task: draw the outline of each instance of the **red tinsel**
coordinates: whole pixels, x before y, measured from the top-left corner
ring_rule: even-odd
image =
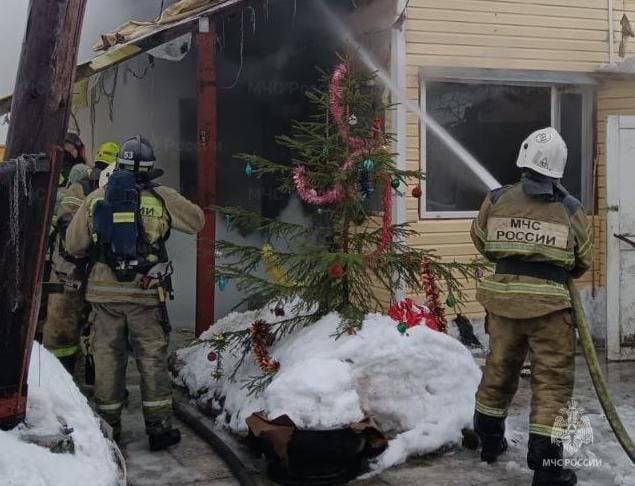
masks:
[[[431,316],[435,323],[439,331],[447,333],[447,322],[443,305],[441,303],[438,286],[433,276],[430,271],[428,259],[423,259],[421,263],[421,275],[427,306],[430,310]]]
[[[389,308],[388,315],[394,320],[405,325],[407,329],[423,323],[428,327],[434,330],[439,330],[435,320],[427,307],[416,304],[411,298],[407,298],[394,304]]]
[[[382,208],[383,212],[382,221],[382,228],[380,241],[374,253],[377,255],[385,252],[390,246],[392,242],[392,234],[391,230],[392,222],[392,208],[393,198],[391,182],[390,178],[386,175],[383,179],[384,184],[382,198]]]
[[[250,329],[251,341],[251,346],[256,362],[263,372],[270,374],[275,373],[280,369],[280,363],[269,356],[269,353],[267,348],[271,338],[271,335],[269,331],[269,324],[263,320],[258,320],[253,323]]]

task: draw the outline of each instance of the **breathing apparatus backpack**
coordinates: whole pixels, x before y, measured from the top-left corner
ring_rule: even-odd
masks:
[[[156,248],[147,241],[140,210],[141,190],[146,189],[137,185],[137,179],[134,173],[126,170],[117,170],[111,175],[105,188],[105,198],[96,203],[93,212],[92,222],[97,245],[100,254],[98,259],[111,267],[118,281],[125,282],[133,281],[138,274],[144,274],[163,257],[168,257],[160,254],[165,252]],[[164,248],[164,238],[156,246]]]

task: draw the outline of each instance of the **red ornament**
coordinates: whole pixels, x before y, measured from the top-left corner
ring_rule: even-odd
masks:
[[[416,187],[412,189],[412,196],[418,199],[419,198],[422,196],[422,191],[421,186],[416,186]]]
[[[331,278],[336,279],[341,278],[344,274],[344,268],[338,263],[334,263],[330,265],[328,269],[328,273]]]
[[[351,328],[348,328],[347,330],[347,334],[350,335],[355,335],[357,334],[355,329]]]
[[[218,356],[216,352],[212,351],[210,351],[207,356],[208,361],[213,362],[217,360]]]

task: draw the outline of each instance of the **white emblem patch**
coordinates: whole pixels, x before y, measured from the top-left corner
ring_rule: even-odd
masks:
[[[518,243],[538,244],[561,249],[567,249],[569,230],[568,225],[547,222],[525,218],[510,218],[492,218],[488,220],[488,240],[498,242],[502,241]]]

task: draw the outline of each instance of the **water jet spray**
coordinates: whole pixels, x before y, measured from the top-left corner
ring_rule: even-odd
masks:
[[[433,118],[421,110],[417,104],[408,99],[407,95],[401,91],[389,75],[372,57],[368,51],[355,40],[354,36],[337,15],[333,13],[323,0],[318,0],[317,4],[338,36],[352,45],[358,54],[360,59],[368,69],[376,73],[378,78],[386,88],[390,90],[391,94],[410,111],[416,115],[426,127],[432,131],[478,178],[489,191],[502,186],[474,157]]]

